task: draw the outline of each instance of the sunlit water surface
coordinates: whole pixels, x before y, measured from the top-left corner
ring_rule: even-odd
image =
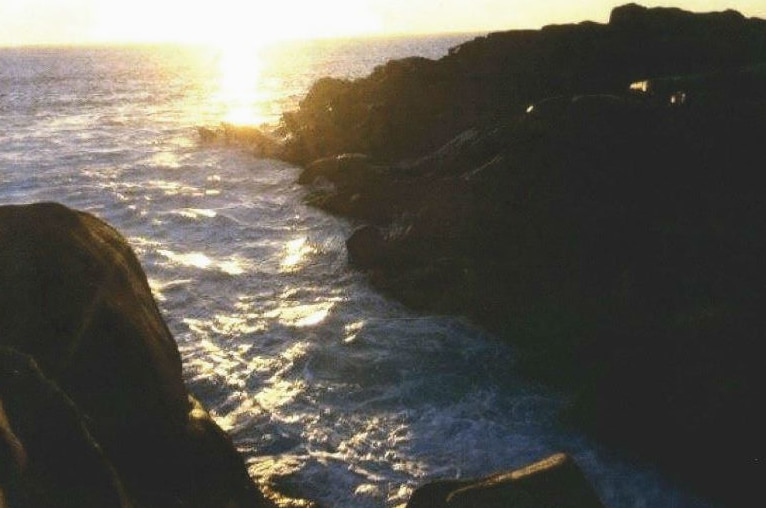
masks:
[[[555,420],[560,398],[516,377],[513,352],[460,318],[416,314],[374,292],[361,274],[348,269],[343,241],[352,225],[302,204],[304,190],[295,183],[298,169],[281,162],[257,158],[241,148],[198,143],[196,126],[217,126],[221,121],[276,124],[281,111],[294,107],[314,79],[324,75],[357,78],[389,58],[416,55],[437,58],[466,37],[448,37],[293,44],[279,48],[221,52],[199,48],[163,47],[0,50],[0,200],[1,204],[54,200],[91,212],[115,225],[126,235],[142,261],[160,305],[180,347],[189,388],[200,397],[243,452],[254,478],[331,507],[391,507],[404,503],[415,486],[434,478],[475,476],[522,465],[561,450],[575,455],[608,507],[697,507],[706,505],[670,485],[650,470],[619,460],[580,435],[562,429]]]

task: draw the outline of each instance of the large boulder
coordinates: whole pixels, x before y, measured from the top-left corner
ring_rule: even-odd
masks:
[[[110,467],[102,466],[103,478],[112,466],[128,497],[137,507],[257,507],[270,505],[253,484],[233,444],[186,389],[181,376],[181,362],[177,346],[161,316],[139,262],[124,238],[113,228],[90,214],[74,211],[58,204],[42,204],[0,207],[0,334],[0,346],[25,369],[25,376],[66,412],[68,421],[77,413],[82,414],[80,436],[84,444],[97,443]],[[14,379],[6,368],[0,392],[9,424],[4,429],[5,443],[21,443],[9,449],[30,451],[49,438],[49,432],[64,432],[55,423],[58,419],[38,424],[23,417],[31,410],[13,402],[19,396],[8,383]],[[68,474],[74,477],[89,474],[74,453]],[[35,467],[36,454],[29,452],[30,469]],[[99,453],[91,450],[92,463],[97,465]],[[42,430],[25,434],[29,424]]]
[[[378,228],[370,225],[365,225],[356,229],[346,241],[349,263],[360,268],[368,268],[373,267],[381,262],[385,257],[385,240]]]
[[[52,382],[42,374],[32,357],[4,347],[0,349],[0,506],[19,507],[75,508],[80,507],[129,508],[134,506],[128,499],[123,486],[113,468],[84,424],[82,415],[68,397]]]

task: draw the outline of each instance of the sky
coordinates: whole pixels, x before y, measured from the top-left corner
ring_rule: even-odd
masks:
[[[266,43],[285,39],[419,33],[482,32],[521,28],[538,28],[546,24],[589,20],[606,22],[611,9],[630,0],[587,0],[579,2],[566,0],[241,0],[0,0],[0,46],[145,42],[169,42],[229,45]],[[766,17],[766,0],[637,0],[639,4],[647,6],[672,6],[700,12],[717,11],[733,8],[748,16]]]

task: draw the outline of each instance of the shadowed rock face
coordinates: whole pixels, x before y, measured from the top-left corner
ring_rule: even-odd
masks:
[[[0,394],[7,424],[3,434],[6,450],[14,450],[16,469],[5,476],[20,479],[2,487],[9,497],[36,499],[38,486],[43,492],[41,499],[66,497],[61,485],[46,472],[46,463],[58,460],[55,471],[65,471],[72,479],[72,488],[89,479],[92,470],[101,470],[105,495],[112,495],[112,501],[98,506],[132,505],[142,507],[196,506],[203,507],[253,507],[269,505],[254,486],[230,440],[186,390],[181,377],[181,363],[176,345],[161,317],[144,274],[133,252],[118,232],[95,217],[51,203],[0,207],[0,337],[3,354]],[[50,457],[34,452],[52,436],[78,435],[83,446],[69,454],[64,444],[53,448]],[[23,466],[19,450],[26,450],[27,464]],[[34,412],[48,401],[54,406]],[[91,464],[78,460],[77,456],[88,456]],[[33,506],[49,506],[43,501]]]
[[[374,226],[358,229],[347,245],[351,262],[368,271],[374,285],[416,308],[466,314],[516,345],[526,372],[572,393],[574,403],[566,420],[592,431],[595,436],[663,467],[703,491],[736,506],[753,498],[763,448],[759,443],[763,420],[755,415],[761,381],[757,343],[766,325],[762,309],[766,284],[760,264],[766,250],[766,212],[759,185],[766,118],[766,21],[746,18],[732,11],[698,15],[676,9],[647,9],[633,4],[614,9],[609,24],[583,23],[493,34],[461,45],[437,62],[415,59],[389,63],[359,81],[318,83],[299,110],[286,118],[293,131],[292,159],[305,162],[322,156],[301,175],[302,183],[321,182],[309,192],[311,204]],[[635,93],[628,86],[646,79],[647,92]],[[343,152],[369,154],[337,158]]]
[[[186,420],[189,404],[181,376],[181,362],[175,343],[161,317],[139,264],[128,245],[114,229],[92,216],[71,211],[57,204],[0,207],[0,236],[2,243],[0,254],[0,280],[4,288],[14,288],[1,292],[0,306],[3,310],[3,345],[13,347],[34,357],[42,369],[62,387],[108,433],[111,427],[155,428],[176,427]]]
[[[6,505],[10,507],[81,507],[128,508],[132,506],[116,473],[83,423],[83,417],[68,397],[53,383],[44,376],[31,358],[17,351],[2,347],[0,351],[0,491],[4,491]]]

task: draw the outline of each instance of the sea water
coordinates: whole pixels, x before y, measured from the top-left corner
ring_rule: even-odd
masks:
[[[255,480],[332,507],[392,507],[404,504],[416,486],[437,478],[469,478],[527,464],[561,450],[574,456],[608,507],[708,507],[647,467],[624,460],[558,423],[556,415],[566,401],[516,374],[513,350],[462,318],[415,313],[375,292],[363,275],[349,268],[343,241],[354,225],[304,205],[305,190],[295,183],[299,169],[283,162],[259,158],[242,147],[200,143],[196,128],[224,122],[277,125],[281,112],[295,107],[315,79],[324,76],[358,78],[389,59],[417,55],[436,59],[470,36],[450,36],[306,42],[259,48],[214,48],[163,46],[0,49],[0,204],[54,200],[95,214],[117,227],[136,250],[181,352],[187,385],[209,408],[220,425],[232,435]]]

